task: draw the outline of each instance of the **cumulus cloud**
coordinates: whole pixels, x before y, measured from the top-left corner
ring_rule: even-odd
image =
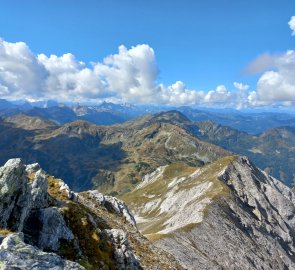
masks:
[[[61,101],[93,101],[112,100],[135,103],[181,105],[217,106],[242,108],[252,106],[263,106],[280,100],[287,106],[295,100],[294,82],[295,60],[294,52],[290,51],[284,55],[276,56],[272,64],[277,70],[264,72],[257,84],[257,91],[251,91],[249,85],[234,81],[232,89],[227,89],[224,85],[220,85],[208,91],[192,89],[188,89],[183,81],[178,81],[168,86],[157,82],[159,73],[154,50],[150,46],[145,44],[134,46],[129,49],[122,45],[118,48],[118,52],[108,56],[101,62],[84,63],[78,60],[73,54],[68,53],[61,56],[53,55],[48,56],[44,54],[34,55],[26,44],[22,42],[12,43],[0,39],[0,98],[17,99],[24,98],[32,100],[49,99],[55,99]]]
[[[253,74],[262,73],[257,83],[256,90],[249,93],[247,98],[249,103],[253,106],[262,106],[274,104],[280,104],[287,107],[289,106],[293,106],[295,101],[295,50],[288,50],[287,52],[279,54],[272,54],[266,53],[259,56],[246,67],[245,72],[248,74]],[[288,24],[293,32],[292,35],[295,35],[295,16],[292,16]]]
[[[111,55],[105,58],[102,63],[94,63],[94,73],[103,80],[105,86],[109,92],[114,92],[124,100],[138,103],[151,103],[157,93],[156,84],[155,85],[158,73],[158,69],[156,63],[155,54],[153,49],[147,45],[143,44],[144,45],[138,45],[128,50],[125,46],[120,45],[118,54]]]
[[[290,27],[290,28],[292,31],[292,35],[295,35],[295,16],[292,16],[289,22],[288,23]]]
[[[146,44],[134,46],[129,49],[122,45],[118,48],[118,53],[108,56],[101,62],[94,62],[89,65],[77,60],[73,54],[68,53],[61,56],[40,54],[35,56],[24,42],[10,43],[0,39],[0,96],[9,99],[19,98],[36,99],[50,99],[80,101],[94,100],[98,101],[103,99],[123,101],[137,103],[151,103],[177,105],[233,105],[237,102],[242,104],[247,86],[235,82],[235,86],[238,90],[230,91],[224,86],[218,86],[215,90],[205,91],[199,91],[188,89],[183,82],[178,81],[169,86],[157,83],[158,69],[154,50]]]
[[[262,75],[258,81],[257,86],[257,91],[258,99],[262,101],[269,102],[274,102],[278,101],[287,103],[285,102],[295,101],[295,51],[291,50],[275,60],[276,71],[272,70],[266,72]]]
[[[242,92],[244,92],[248,90],[250,86],[246,84],[235,82],[233,84],[236,89]]]
[[[56,54],[49,57],[43,54],[38,55],[37,57],[40,63],[42,63],[49,74],[45,81],[45,89],[43,89],[44,95],[53,98],[65,100],[83,100],[99,98],[103,97],[107,95],[107,90],[103,82],[95,72],[94,70],[86,67],[85,63],[76,60],[75,56],[69,53],[57,58]]]
[[[26,95],[27,91],[31,91],[34,93],[41,92],[44,86],[44,82],[49,74],[45,68],[32,53],[29,48],[26,44],[22,42],[12,43],[7,42],[3,40],[0,40],[0,95],[6,97],[14,98]]]

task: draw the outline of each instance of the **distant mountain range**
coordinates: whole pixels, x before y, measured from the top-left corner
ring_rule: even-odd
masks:
[[[182,113],[194,122],[199,121],[210,120],[218,124],[231,127],[240,131],[244,131],[254,135],[263,132],[267,129],[284,126],[295,127],[295,113],[274,112],[239,111],[232,109],[208,109],[204,108],[200,109],[185,106],[181,107],[142,105],[120,104],[116,104],[108,102],[104,102],[98,105],[62,104],[52,100],[35,102],[11,102],[1,99],[0,102],[0,117],[5,117],[20,114],[24,114],[32,116],[38,116],[44,119],[50,120],[60,125],[78,120],[84,120],[99,125],[108,125],[119,124],[124,122],[146,114],[151,114],[164,111],[173,110],[177,110]]]
[[[197,122],[192,122],[182,114],[176,111],[170,111],[170,112],[159,114],[162,115],[162,121],[165,121],[164,116],[168,122],[168,114],[170,117],[169,121],[172,121],[175,125],[179,126],[199,139],[212,143],[237,154],[249,156],[253,160],[255,164],[264,170],[282,181],[289,186],[294,186],[295,168],[295,127],[279,127],[269,129],[257,135],[252,135],[227,126],[223,126],[215,123],[209,120]]]
[[[287,113],[275,112],[254,112],[256,111],[246,112],[234,110],[211,110],[205,111],[184,107],[186,108],[177,108],[177,110],[181,112],[185,115],[193,122],[200,121],[209,120],[221,125],[226,126],[255,135],[265,131],[266,130],[272,128],[284,126],[295,126],[295,115]]]
[[[15,148],[11,146],[10,136],[6,142],[7,132],[10,133],[12,127],[18,127],[19,134],[11,134],[12,138],[20,136],[19,142],[22,146],[26,141],[28,149],[22,153],[22,157],[26,156],[28,163],[42,159],[47,160],[48,153],[44,154],[44,150],[39,150],[47,147],[48,140],[39,140],[40,134],[54,130],[63,130],[66,126],[69,128],[74,125],[76,129],[80,128],[82,133],[87,134],[86,125],[93,126],[89,123],[108,126],[122,124],[122,126],[103,128],[109,132],[111,129],[116,134],[122,127],[124,135],[128,130],[130,136],[131,131],[139,130],[146,127],[152,123],[168,123],[182,128],[186,132],[203,141],[209,142],[235,153],[249,156],[258,166],[290,186],[294,184],[295,168],[295,116],[291,114],[271,112],[267,113],[240,112],[235,110],[200,110],[188,107],[179,107],[176,114],[161,112],[167,107],[155,106],[137,106],[129,104],[117,104],[105,102],[99,105],[92,106],[80,105],[70,105],[60,104],[55,101],[37,102],[22,102],[14,103],[0,99],[0,115],[8,129],[3,128],[2,141],[6,141],[0,156],[0,160],[4,162],[7,158],[13,158],[22,148],[14,141]],[[86,143],[80,136],[76,143],[71,135],[63,134],[63,148],[70,144],[73,149],[77,147],[75,143],[80,144],[82,150]],[[92,180],[82,184],[74,176],[73,182],[78,182],[73,186],[80,190],[93,185]],[[92,179],[104,165],[98,165],[93,169],[89,170],[88,179]],[[49,150],[56,149],[56,154],[52,152],[51,156],[59,155],[59,142],[55,142]],[[55,163],[62,159],[58,158],[50,163],[53,168],[58,167]],[[104,141],[105,137],[96,131],[96,136]],[[128,143],[138,141],[136,137],[131,136]],[[74,158],[64,161],[68,162],[70,167],[75,165],[70,165]],[[121,144],[123,139],[116,138],[116,142]],[[56,135],[47,134],[48,138],[54,137],[56,140]],[[73,122],[82,120],[90,123],[79,122],[71,124]],[[42,166],[51,171],[46,165],[41,162]],[[133,182],[139,181],[139,176],[137,176]],[[61,176],[67,180],[63,172]],[[88,163],[89,156],[84,161]],[[95,180],[95,185],[101,180]],[[94,134],[86,135],[91,138]],[[53,170],[56,175],[61,174]],[[12,150],[6,151],[10,146]],[[37,132],[39,138],[35,137]],[[115,188],[116,192],[120,189]],[[113,134],[110,136],[118,136]],[[95,128],[101,130],[102,128]],[[106,174],[111,177],[109,173]]]
[[[210,121],[195,122],[193,127],[198,127],[191,130],[197,137],[203,140],[220,146],[233,152],[250,157],[256,165],[286,184],[290,186],[294,185],[295,181],[295,127],[278,127],[269,129],[257,135],[251,135],[226,126],[222,126]]]
[[[96,187],[104,192],[118,194],[126,192],[139,183],[143,175],[152,171],[161,166],[176,162],[194,166],[206,164],[222,157],[235,153],[249,156],[255,164],[292,187],[295,170],[295,133],[293,127],[285,127],[270,129],[258,135],[252,135],[227,127],[216,124],[210,121],[192,122],[184,115],[177,111],[169,111],[152,115],[148,114],[119,125],[107,126],[100,126],[81,120],[65,124],[61,126],[52,121],[43,119],[39,117],[21,114],[7,117],[0,122],[0,162],[4,163],[8,158],[21,157],[28,163],[38,162],[49,172],[64,179],[74,190],[83,190]]]
[[[48,172],[62,178],[75,190],[84,190],[95,187],[104,192],[114,192],[119,193],[126,192],[139,183],[144,175],[154,170],[159,166],[175,162],[179,162],[190,165],[201,165],[231,154],[219,147],[198,139],[182,128],[173,124],[173,119],[163,120],[163,114],[154,115],[148,115],[124,124],[115,126],[98,126],[81,120],[59,126],[50,121],[35,117],[23,115],[18,115],[6,118],[0,124],[0,163],[4,163],[8,158],[20,157],[29,163],[39,162]]]

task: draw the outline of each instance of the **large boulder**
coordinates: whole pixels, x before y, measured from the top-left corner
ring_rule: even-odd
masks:
[[[16,234],[11,234],[3,239],[0,248],[0,269],[3,270],[21,269],[42,270],[52,269],[53,270],[84,270],[86,269],[77,263],[62,259],[61,257],[55,254],[43,252],[37,248],[33,246],[25,244],[23,240],[23,233],[18,233]]]

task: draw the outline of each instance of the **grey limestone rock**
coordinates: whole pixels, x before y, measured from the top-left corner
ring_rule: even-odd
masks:
[[[38,217],[41,227],[39,232],[38,243],[38,247],[43,250],[47,250],[56,251],[60,248],[60,239],[70,241],[74,239],[74,236],[71,230],[67,226],[62,215],[60,213],[56,207],[49,207],[51,208],[40,209],[36,214]]]
[[[281,243],[289,254],[291,254],[295,258],[295,203],[295,194],[286,186],[285,186],[277,180],[266,174],[254,166],[247,157],[239,157],[237,161],[233,162],[225,172],[221,179],[231,188],[233,192],[245,206],[245,208],[251,211],[258,222],[260,232],[262,228],[270,235]],[[253,232],[255,232],[257,222],[249,219],[244,219],[242,215],[237,215],[240,219],[244,227],[253,227]],[[232,210],[235,205],[231,205]]]
[[[254,166],[247,157],[237,157],[218,178],[224,183],[230,191],[228,195],[215,200],[209,205],[203,221],[188,229],[179,230],[171,235],[158,240],[155,244],[175,256],[185,268],[190,269],[274,269],[278,270],[295,269],[295,214],[294,193],[286,186]]]
[[[49,197],[47,192],[48,184],[44,173],[40,168],[38,171],[34,171],[35,174],[32,182],[28,181],[27,172],[28,166],[25,166],[20,159],[12,159],[7,161],[5,165],[0,168],[0,226],[3,228],[8,228],[17,231],[22,231],[25,221],[28,217],[32,209],[40,209],[48,206],[49,202]],[[39,167],[35,164],[30,170],[36,169]]]
[[[23,241],[23,236],[22,232],[17,234],[12,234],[4,238],[0,246],[0,269],[3,270],[24,269],[39,270],[49,270],[47,269],[56,270],[83,270],[86,269],[77,263],[62,259],[61,257],[53,253],[49,253],[43,252],[37,248],[26,244]]]
[[[79,196],[79,194],[75,192],[72,191],[66,183],[60,180],[59,184],[60,186],[60,190],[62,191],[63,189],[66,193],[68,198],[73,201],[77,201]]]
[[[38,209],[46,207],[48,207],[49,197],[47,192],[48,186],[48,184],[45,173],[40,168],[35,174],[33,182],[31,184],[31,189],[32,205],[32,209]]]
[[[137,227],[136,222],[133,215],[126,204],[124,202],[120,200],[115,197],[104,195],[95,190],[93,190],[87,192],[88,196],[100,205],[104,206],[108,211],[115,212],[116,214],[124,216],[129,223],[132,224],[136,229]]]
[[[71,241],[74,237],[57,208],[54,207],[48,208],[50,199],[47,191],[48,185],[45,173],[38,164],[29,165],[25,166],[20,159],[10,159],[4,166],[0,168],[0,227],[10,229],[14,231],[25,231],[28,239],[30,239],[41,249],[56,251],[59,247],[60,239]],[[28,180],[27,173],[34,173],[32,181]]]
[[[26,172],[29,174],[35,173],[39,170],[41,169],[39,164],[38,163],[34,163],[32,164],[26,165]]]
[[[103,233],[111,240],[113,249],[114,257],[117,267],[118,270],[135,270],[142,269],[136,257],[131,249],[129,245],[127,234],[127,233],[122,230],[118,229],[110,229],[108,230],[104,230]]]
[[[30,188],[28,184],[25,171],[25,167],[20,159],[12,159],[8,160],[4,166],[0,168],[0,227],[5,228],[9,227],[17,232],[22,230],[24,221],[31,208],[31,204],[30,199],[28,195],[30,192]]]

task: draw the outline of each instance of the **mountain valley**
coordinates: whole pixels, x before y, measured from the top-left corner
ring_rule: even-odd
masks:
[[[295,196],[293,191],[267,173],[267,168],[259,169],[246,157],[235,154],[252,153],[256,164],[261,162],[258,158],[264,150],[268,157],[274,150],[290,152],[286,164],[293,164],[290,145],[294,145],[292,128],[275,128],[255,136],[207,121],[192,122],[177,110],[145,115],[118,125],[100,126],[81,120],[61,125],[39,117],[22,114],[5,117],[0,123],[0,160],[4,165],[0,170],[0,260],[4,270],[9,270],[13,267],[25,268],[32,264],[49,269],[118,269],[122,270],[157,269],[295,269]],[[272,160],[279,160],[280,156],[272,155]],[[279,168],[269,163],[274,172]],[[270,147],[276,142],[275,150]]]
[[[150,115],[145,115],[119,125],[107,126],[99,126],[81,120],[65,124],[61,126],[51,121],[21,114],[4,118],[0,123],[1,149],[0,160],[2,164],[9,158],[22,157],[26,163],[39,162],[46,171],[63,179],[75,190],[80,191],[96,187],[101,191],[114,194],[120,194],[132,190],[141,180],[143,176],[161,166],[176,162],[194,166],[210,162],[233,153],[249,156],[257,166],[279,179],[288,185],[292,187],[295,170],[295,162],[294,158],[295,136],[294,129],[285,127],[270,129],[258,135],[253,135],[208,121],[192,122],[176,110]]]
[[[26,163],[38,162],[48,172],[65,180],[70,187],[78,191],[96,187],[103,192],[117,194],[129,191],[139,183],[143,175],[154,170],[160,165],[166,165],[170,163],[179,162],[190,165],[201,165],[218,159],[224,156],[230,155],[230,153],[217,146],[202,141],[193,136],[181,127],[174,125],[169,113],[166,120],[160,115],[153,116],[148,115],[122,125],[112,126],[97,126],[84,121],[78,121],[60,126],[55,126],[49,122],[27,117],[29,123],[41,121],[39,124],[41,128],[30,124],[26,127],[23,120],[25,116],[21,115],[10,117],[0,123],[0,135],[2,139],[0,146],[2,150],[0,154],[0,160],[3,164],[9,158],[22,157]]]

